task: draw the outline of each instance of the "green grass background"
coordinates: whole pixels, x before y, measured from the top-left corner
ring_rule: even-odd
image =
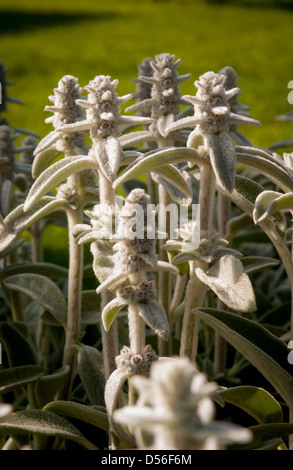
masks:
[[[275,122],[275,116],[293,109],[287,102],[289,80],[293,79],[292,29],[293,19],[292,1],[249,0],[245,1],[155,0],[41,0],[0,0],[0,57],[8,71],[7,78],[16,82],[10,89],[10,94],[24,101],[24,106],[10,104],[7,118],[12,125],[32,130],[44,137],[53,128],[43,121],[50,114],[43,111],[48,103],[48,97],[64,74],[77,76],[82,87],[97,75],[104,74],[120,80],[116,91],[121,95],[135,91],[135,84],[129,81],[137,75],[137,65],[143,58],[165,52],[172,53],[183,60],[178,70],[181,74],[192,73],[192,78],[180,85],[182,94],[193,94],[197,91],[192,83],[208,70],[216,71],[229,64],[238,73],[242,94],[240,101],[250,106],[252,116],[262,122],[262,128],[242,127],[242,131],[254,144],[266,147],[277,140],[291,137],[293,133],[293,122]]]
[[[17,82],[10,90],[10,94],[23,100],[25,106],[10,104],[8,117],[11,124],[31,129],[43,136],[53,128],[43,122],[49,114],[42,111],[48,103],[48,96],[64,74],[77,76],[82,87],[99,74],[107,74],[120,80],[117,91],[120,95],[134,91],[136,86],[129,80],[137,75],[137,64],[145,57],[164,52],[172,53],[183,60],[178,72],[183,74],[192,72],[192,78],[180,86],[182,93],[194,94],[196,90],[193,83],[200,75],[209,70],[217,71],[227,65],[234,67],[239,77],[239,84],[242,88],[241,102],[250,106],[252,116],[262,122],[262,128],[241,128],[255,145],[267,146],[281,138],[291,137],[292,123],[277,123],[274,116],[288,111],[292,108],[287,101],[287,83],[293,79],[292,29],[293,15],[292,2],[254,1],[207,2],[192,0],[105,0],[85,0],[81,1],[44,0],[40,3],[33,0],[1,0],[0,11],[0,57],[8,70],[8,78]]]

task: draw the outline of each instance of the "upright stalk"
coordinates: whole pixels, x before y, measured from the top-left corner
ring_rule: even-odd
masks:
[[[66,334],[63,359],[63,365],[70,365],[70,372],[60,393],[59,398],[68,399],[70,395],[75,372],[76,360],[76,350],[73,346],[79,342],[81,329],[81,303],[82,285],[83,263],[83,246],[76,243],[73,233],[74,226],[81,223],[83,218],[83,204],[80,197],[78,197],[78,204],[76,208],[70,208],[66,210],[67,214],[69,238],[69,263],[68,286],[68,312]],[[80,179],[78,174],[69,177],[68,181],[77,192],[79,194]]]
[[[190,261],[190,277],[186,288],[184,312],[181,336],[180,356],[187,356],[190,360],[195,361],[197,352],[198,337],[199,329],[199,318],[193,313],[193,309],[201,307],[203,305],[206,293],[206,287],[204,283],[198,279],[195,273],[196,267],[204,267],[202,262]],[[213,214],[215,194],[215,178],[211,164],[203,164],[200,170],[200,189],[199,193],[200,215],[201,232],[205,233],[205,237],[211,239],[212,235],[212,230]]]
[[[225,238],[227,229],[227,224],[230,219],[230,200],[221,193],[218,193],[218,232],[221,238]],[[226,363],[226,342],[222,336],[217,332],[215,332],[214,362],[215,373],[216,375],[221,373],[224,371]],[[221,310],[225,310],[226,308],[225,304],[219,299],[217,299],[217,307]]]
[[[111,374],[116,368],[115,357],[119,354],[118,333],[118,327],[117,320],[115,320],[107,333],[102,324],[101,326],[102,336],[103,352],[104,358],[105,376],[107,380]],[[101,204],[115,205],[115,192],[110,182],[104,175],[100,170],[99,177],[100,205]],[[101,294],[101,309],[103,309],[114,297],[111,291],[107,290],[103,290]]]
[[[159,272],[158,284],[159,296],[159,301],[163,307],[166,313],[169,322],[170,324],[170,313],[171,291],[171,283],[170,274],[167,272]],[[171,351],[170,350],[170,342],[159,338],[159,352],[160,356],[169,356]],[[162,185],[159,185],[159,203],[166,207],[168,206],[169,198],[168,193]],[[160,249],[160,259],[164,261],[168,261],[168,259],[166,251]],[[166,212],[166,232],[169,233],[169,218]],[[159,248],[167,241],[165,240],[159,240]]]

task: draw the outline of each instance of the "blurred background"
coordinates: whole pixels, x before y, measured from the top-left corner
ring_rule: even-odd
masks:
[[[293,132],[293,123],[275,122],[275,116],[290,111],[293,107],[287,103],[288,82],[293,79],[292,29],[293,11],[293,0],[114,0],[44,0],[40,3],[33,0],[1,0],[0,11],[0,57],[8,72],[6,78],[15,82],[9,94],[22,100],[25,105],[10,104],[8,118],[11,125],[30,129],[43,136],[53,129],[43,121],[50,114],[44,111],[45,105],[49,104],[48,97],[63,75],[70,74],[78,78],[82,87],[97,75],[104,74],[120,80],[116,91],[121,95],[135,91],[135,84],[130,81],[137,75],[137,64],[146,57],[154,57],[158,53],[168,52],[183,60],[178,70],[180,74],[192,73],[192,78],[181,85],[182,94],[194,94],[196,90],[193,83],[202,74],[210,70],[216,72],[228,65],[232,66],[238,74],[242,95],[239,100],[250,107],[252,117],[261,121],[262,128],[246,128],[242,130],[254,144],[266,147],[275,141],[290,137]]]
[[[7,118],[11,125],[31,130],[43,137],[52,130],[52,126],[43,121],[51,114],[44,111],[44,107],[49,104],[48,97],[64,75],[69,74],[76,76],[81,86],[87,85],[96,75],[103,74],[119,80],[117,92],[120,96],[135,91],[135,83],[130,81],[137,76],[138,64],[145,58],[168,52],[183,60],[177,72],[181,74],[191,73],[192,77],[181,85],[181,94],[195,94],[194,82],[202,74],[208,71],[216,72],[228,65],[234,68],[239,77],[238,85],[243,89],[239,101],[249,106],[252,117],[261,121],[262,127],[243,127],[243,133],[257,146],[269,147],[273,142],[292,137],[293,131],[293,122],[277,122],[275,117],[293,110],[287,101],[289,81],[293,79],[293,40],[292,35],[293,13],[293,0],[124,0],[41,0],[0,0],[0,57],[7,70],[7,79],[16,82],[10,89],[10,95],[23,101],[24,105],[9,103]]]

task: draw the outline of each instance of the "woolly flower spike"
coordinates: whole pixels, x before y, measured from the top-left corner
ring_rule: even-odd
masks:
[[[7,90],[7,86],[12,85],[13,85],[13,82],[7,81],[6,76],[6,70],[4,65],[1,60],[0,63],[0,75],[1,93],[0,112],[6,112],[7,110],[7,102],[12,102],[16,103],[23,104],[21,100],[16,99],[9,96]]]
[[[216,383],[208,383],[204,375],[197,371],[192,363],[187,358],[167,358],[156,361],[152,364],[149,378],[135,376],[131,378],[131,383],[137,391],[139,396],[135,406],[128,406],[115,411],[113,417],[115,422],[126,425],[133,431],[139,449],[174,450],[219,450],[224,449],[226,445],[235,442],[243,444],[249,442],[252,437],[251,431],[228,422],[218,422],[214,420],[215,408],[212,398],[216,393],[217,387]],[[148,435],[152,435],[152,443],[148,443]]]
[[[143,189],[134,189],[125,200],[125,204],[121,211],[120,218],[120,223],[117,237],[122,239],[114,247],[115,252],[114,259],[115,266],[125,272],[136,272],[149,266],[153,266],[157,264],[157,258],[155,254],[155,234],[153,226],[148,225],[148,206],[150,203],[150,196],[145,193]]]
[[[52,123],[55,129],[50,133],[40,142],[35,151],[35,159],[33,165],[33,177],[38,176],[43,170],[59,153],[63,152],[67,155],[85,154],[87,149],[83,136],[78,133],[65,132],[60,135],[59,130],[65,125],[75,123],[84,120],[84,116],[82,108],[76,102],[81,96],[82,89],[80,87],[76,78],[70,75],[66,75],[58,82],[58,87],[54,89],[54,95],[49,96],[49,100],[55,104],[45,107],[45,111],[53,112],[54,114],[45,120],[46,123]]]
[[[13,129],[5,125],[2,126],[0,126],[0,202],[0,212],[2,216],[6,216],[10,209],[11,197],[14,183],[17,187],[20,183],[20,190],[24,189],[25,184],[25,180],[17,176],[17,173],[22,173],[30,174],[31,170],[31,166],[17,161],[13,155],[30,150],[32,146],[28,145],[17,148],[14,146],[14,142],[20,135],[12,135]]]
[[[119,80],[111,80],[109,76],[100,75],[90,82],[85,88],[88,93],[88,99],[77,99],[76,104],[86,109],[86,119],[79,122],[64,125],[58,129],[59,135],[70,133],[89,131],[93,144],[88,156],[96,161],[99,169],[111,183],[115,178],[121,163],[122,151],[118,138],[120,134],[119,124],[133,124],[137,125],[150,123],[153,119],[142,117],[128,117],[120,115],[120,105],[132,98],[132,95],[127,95],[120,97],[116,94],[115,89]],[[134,138],[135,143],[145,138],[145,132],[137,132]],[[133,141],[131,136],[127,145]]]
[[[177,267],[174,272],[171,264],[159,261],[155,252],[156,234],[154,225],[149,220],[149,214],[154,215],[149,209],[150,198],[143,190],[138,188],[130,192],[119,215],[119,222],[116,235],[119,241],[112,246],[113,252],[111,253],[108,246],[108,256],[105,244],[92,243],[91,250],[94,256],[94,269],[98,276],[103,276],[102,282],[97,289],[97,294],[106,288],[116,292],[116,297],[103,308],[102,317],[104,328],[108,330],[120,310],[127,305],[135,318],[141,317],[148,326],[157,334],[165,339],[169,336],[169,329],[166,314],[161,305],[155,300],[157,295],[154,283],[147,279],[146,273],[162,269],[177,273]]]
[[[153,70],[153,76],[141,76],[140,80],[152,85],[150,97],[128,108],[129,111],[142,110],[147,114],[147,109],[150,109],[151,117],[156,121],[150,126],[150,130],[155,137],[165,137],[165,127],[174,121],[175,117],[179,112],[179,104],[187,104],[182,100],[178,84],[189,78],[191,75],[178,76],[177,69],[181,62],[180,58],[174,62],[176,56],[165,53],[156,56],[156,61],[149,61],[150,65]]]
[[[152,84],[146,82],[140,78],[131,80],[137,84],[136,93],[133,94],[133,98],[136,99],[140,102],[145,100],[149,100],[151,97]],[[153,77],[153,69],[150,63],[154,60],[152,58],[146,57],[138,66],[139,77]],[[149,105],[144,109],[138,110],[138,115],[145,116],[150,116],[151,111]]]
[[[226,191],[232,192],[234,185],[236,162],[236,154],[235,147],[229,132],[231,124],[237,124],[260,125],[259,122],[248,117],[230,112],[229,100],[239,92],[239,88],[233,88],[229,90],[225,90],[226,75],[207,72],[196,81],[195,85],[198,89],[196,96],[183,96],[184,99],[194,105],[194,116],[180,119],[167,127],[166,132],[172,132],[184,128],[190,128],[195,127],[195,130],[190,134],[187,145],[191,147],[196,147],[199,145],[204,145],[209,153],[211,164],[218,181]]]
[[[220,70],[218,74],[222,74],[226,76],[226,80],[224,85],[226,91],[237,88],[238,76],[233,68],[228,66]],[[233,96],[228,100],[229,102],[230,109],[232,113],[239,114],[245,116],[250,117],[250,113],[245,112],[249,110],[249,107],[245,105],[238,102],[238,97],[241,92],[239,88],[239,92]],[[248,139],[237,130],[237,124],[230,124],[229,128],[230,130],[230,134],[237,144],[242,145],[250,146],[252,145]]]
[[[125,370],[128,376],[135,374],[139,371],[145,372],[149,371],[151,366],[154,361],[158,360],[158,357],[150,345],[144,347],[142,354],[134,354],[129,347],[125,346],[120,350],[120,355],[115,358],[115,363],[116,361],[117,368]]]

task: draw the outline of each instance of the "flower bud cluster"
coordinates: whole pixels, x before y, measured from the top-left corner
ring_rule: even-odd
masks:
[[[217,74],[213,72],[207,72],[200,77],[195,83],[198,89],[196,97],[199,100],[195,106],[195,112],[200,116],[200,123],[199,125],[203,133],[208,134],[216,134],[220,132],[229,132],[229,113],[230,111],[228,101],[225,93],[225,89],[224,85],[226,80],[226,76],[222,74]]]
[[[63,184],[58,188],[57,193],[59,198],[65,199],[72,208],[77,208],[79,203],[79,199],[77,191],[75,187],[69,183],[68,182]]]
[[[148,83],[141,79],[136,79],[137,85],[136,92],[134,96],[138,101],[146,100],[151,98],[152,84]],[[139,76],[148,77],[152,77],[154,71],[151,65],[152,59],[147,56],[138,66],[138,70]],[[143,109],[142,109],[137,113],[142,116],[149,116],[151,113]]]
[[[45,110],[54,112],[54,115],[46,119],[46,122],[52,122],[53,126],[58,129],[64,125],[74,123],[84,119],[83,109],[76,103],[76,100],[80,99],[82,90],[80,87],[76,78],[70,75],[66,75],[58,82],[58,87],[54,89],[54,96],[49,96],[49,100],[55,105],[51,106],[46,106]],[[72,149],[84,146],[84,139],[82,134],[74,133],[64,133],[56,143],[56,149],[61,152],[64,152],[68,154],[72,154]]]
[[[147,207],[150,202],[150,197],[145,193],[143,189],[138,188],[131,191],[125,201],[125,204],[121,211],[120,217],[119,232],[121,236],[120,241],[113,246],[116,251],[114,255],[114,262],[116,267],[125,272],[137,272],[146,267],[148,263],[145,255],[155,254],[155,237],[151,238],[148,225],[148,214]],[[131,235],[131,228],[135,231],[139,228],[134,225],[136,224],[128,226],[130,222],[136,215],[135,206],[138,206],[143,209],[143,219],[138,221],[143,225],[140,228],[140,233],[143,232],[143,236],[142,238],[127,236],[125,235]]]
[[[119,288],[116,293],[117,297],[119,297],[125,300],[129,303],[136,303],[145,302],[149,300],[155,300],[157,297],[157,292],[156,287],[154,281],[143,281],[135,285],[125,285]]]
[[[91,139],[100,138],[106,138],[110,136],[118,137],[120,134],[119,122],[120,116],[120,112],[119,101],[117,93],[114,91],[118,83],[118,80],[111,81],[110,76],[99,75],[89,82],[89,83],[85,88],[88,92],[87,102],[85,105],[87,108],[86,112],[87,116],[87,120],[91,123],[90,133]]]
[[[14,156],[15,150],[14,141],[16,137],[12,136],[12,132],[9,126],[3,125],[0,128],[0,170],[1,180],[4,176],[5,179],[13,179],[14,167]]]
[[[144,347],[142,354],[134,354],[129,347],[125,346],[120,350],[120,355],[115,358],[117,368],[125,370],[128,375],[132,375],[136,374],[139,370],[146,372],[150,370],[152,363],[158,359],[157,355],[150,345]]]
[[[174,62],[175,56],[168,54],[161,54],[156,56],[156,62],[151,62],[151,65],[154,71],[153,75],[154,83],[151,92],[151,96],[153,100],[152,117],[156,119],[163,115],[173,114],[175,115],[179,113],[179,104],[181,97],[180,91],[178,85],[178,74],[176,70],[181,63],[180,59]]]

